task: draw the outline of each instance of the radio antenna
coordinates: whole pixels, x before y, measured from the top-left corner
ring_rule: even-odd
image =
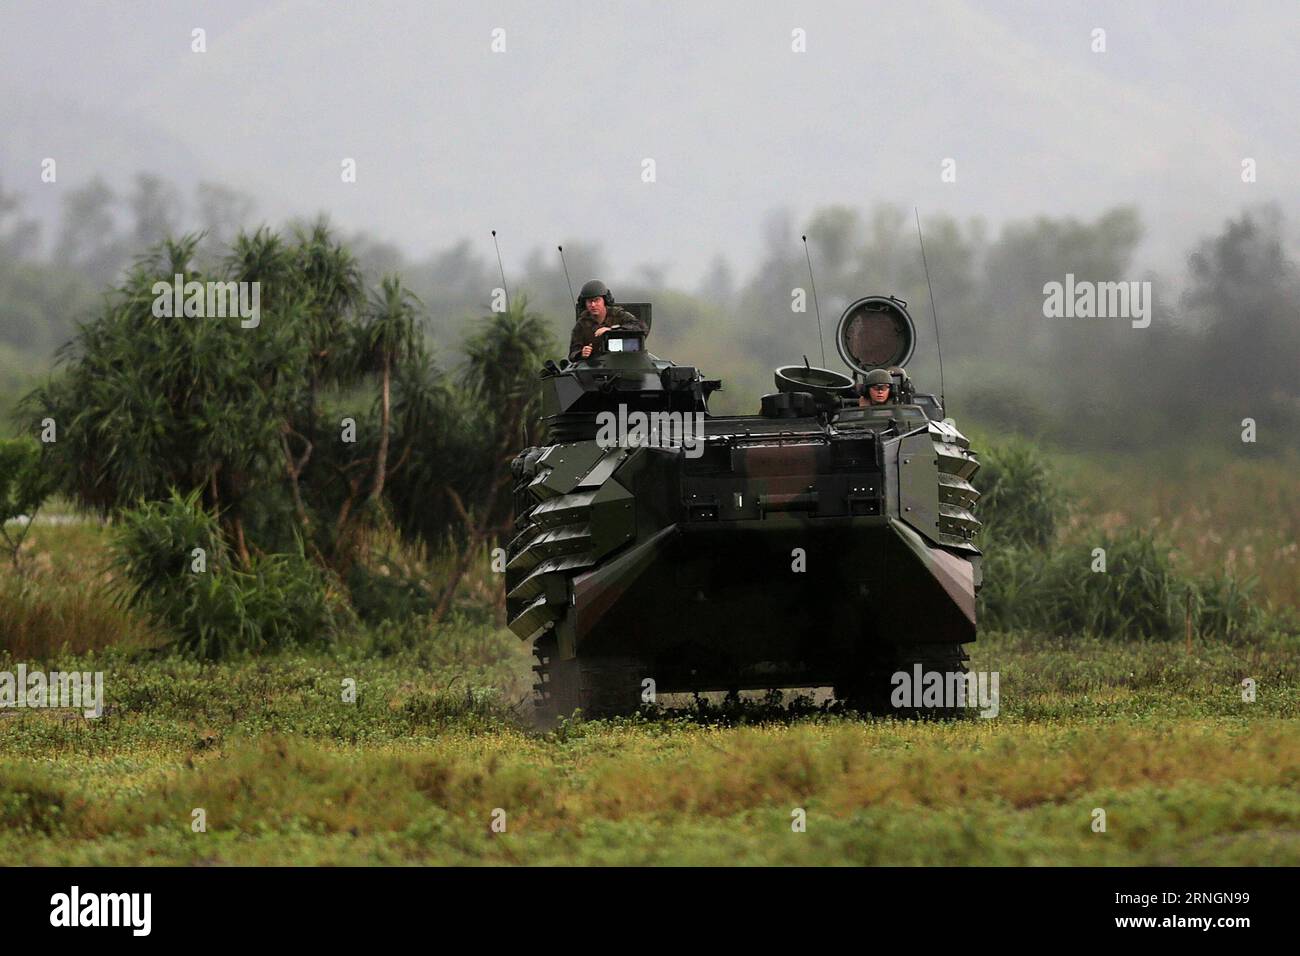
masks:
[[[510,312],[509,294],[497,238],[496,230],[491,230],[492,235],[502,281],[502,287],[505,295],[507,311]]]
[[[805,249],[806,258],[814,300],[819,336],[819,341],[821,348],[822,368],[826,367],[826,360],[819,306],[816,290],[808,244],[806,235],[802,235],[802,239]]]
[[[914,211],[918,233],[918,238],[920,246],[934,324],[936,337],[936,351],[938,355],[940,376],[940,402],[945,416],[949,415],[944,388],[944,378],[942,354],[941,349],[939,323],[931,281],[924,246],[918,209],[914,205]]]
[[[576,302],[576,298],[573,292],[572,286],[564,256],[562,245],[557,246],[561,260],[570,296],[570,300]]]

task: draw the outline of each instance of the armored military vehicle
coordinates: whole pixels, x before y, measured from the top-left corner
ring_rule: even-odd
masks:
[[[536,654],[536,700],[545,712],[566,716],[579,708],[588,716],[626,714],[659,694],[674,692],[833,686],[835,695],[862,709],[890,712],[890,676],[900,670],[964,672],[965,644],[975,639],[975,596],[981,580],[972,477],[979,464],[966,439],[948,420],[937,396],[916,391],[906,371],[916,336],[905,302],[893,297],[869,296],[849,304],[839,321],[835,339],[839,354],[858,379],[884,368],[893,387],[885,404],[863,406],[854,378],[806,363],[776,369],[775,392],[762,396],[758,415],[712,416],[707,403],[722,383],[646,351],[647,332],[614,328],[587,361],[548,363],[543,376],[547,446],[524,449],[513,462],[517,534],[507,548],[506,586],[509,626]],[[624,304],[650,328],[649,304]]]

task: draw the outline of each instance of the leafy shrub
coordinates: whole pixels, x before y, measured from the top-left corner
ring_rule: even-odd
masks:
[[[16,566],[25,537],[31,526],[31,520],[49,495],[53,493],[56,484],[48,468],[43,466],[41,445],[31,438],[0,440],[0,535],[12,561]],[[21,517],[27,521],[18,528],[11,531],[6,524]]]
[[[1219,635],[1228,638],[1237,638],[1265,626],[1292,627],[1282,618],[1262,611],[1254,593],[1258,586],[1258,579],[1251,577],[1239,578],[1227,572],[1204,577],[1193,595],[1193,613],[1202,633]]]
[[[304,643],[328,643],[336,636],[348,614],[345,594],[333,585],[331,576],[299,551],[255,557],[249,573],[235,575],[243,586],[245,596],[244,605],[249,618],[257,623],[261,632],[260,642],[247,649],[275,648]]]
[[[987,448],[981,454],[981,466],[973,481],[982,494],[977,503],[977,514],[984,526],[980,536],[984,547],[1004,545],[1046,547],[1054,540],[1058,527],[1066,512],[1064,497],[1054,482],[1045,457],[1031,444],[1020,439]]]
[[[437,605],[439,595],[430,589],[429,583],[417,575],[413,575],[386,559],[381,558],[377,560],[378,568],[358,563],[350,569],[346,580],[354,608],[362,622],[390,621],[402,624],[416,616],[431,613]]]
[[[125,583],[123,595],[129,605],[143,608],[176,635],[176,648],[198,657],[216,659],[239,653],[276,649],[295,644],[328,642],[336,636],[345,609],[340,595],[332,592],[327,574],[300,552],[255,557],[247,569],[235,567],[216,518],[201,507],[197,491],[183,498],[173,490],[169,501],[146,503],[136,510],[125,513],[116,535],[114,567]],[[195,548],[203,549],[206,566],[195,571]]]

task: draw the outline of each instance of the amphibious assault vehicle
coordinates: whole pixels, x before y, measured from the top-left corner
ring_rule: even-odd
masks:
[[[848,305],[835,330],[838,353],[859,380],[883,368],[893,385],[888,403],[862,406],[854,378],[806,363],[775,370],[776,392],[762,396],[759,415],[710,415],[709,396],[722,386],[693,367],[660,359],[645,349],[648,332],[614,328],[587,361],[548,363],[543,375],[546,446],[525,449],[512,461],[517,534],[507,548],[507,605],[510,629],[534,645],[537,704],[552,714],[617,715],[669,692],[833,686],[836,697],[870,711],[889,711],[890,676],[898,670],[964,671],[964,644],[975,640],[975,596],[981,580],[972,477],[979,462],[935,395],[917,392],[905,370],[916,336],[905,301],[870,295]],[[649,304],[624,304],[650,328]]]

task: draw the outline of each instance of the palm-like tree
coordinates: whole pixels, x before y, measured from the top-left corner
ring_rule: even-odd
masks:
[[[345,339],[346,327],[364,301],[363,283],[359,264],[348,249],[334,240],[324,219],[319,219],[307,230],[297,229],[296,271],[306,294],[306,333],[310,347],[313,387],[313,399],[320,384],[337,382],[353,371],[347,357],[338,350],[337,343]]]
[[[506,311],[484,318],[482,327],[468,339],[461,382],[471,401],[481,412],[490,463],[487,482],[476,489],[477,510],[448,483],[445,489],[466,529],[466,539],[432,617],[438,621],[448,612],[455,592],[471,560],[487,537],[507,533],[510,521],[510,461],[520,446],[534,442],[541,409],[540,371],[545,361],[556,352],[556,343],[541,315],[527,311],[527,297],[519,295]]]
[[[386,275],[381,279],[381,286],[368,303],[359,332],[360,339],[358,352],[364,370],[378,375],[380,380],[380,433],[369,500],[376,503],[381,499],[387,474],[391,427],[391,401],[393,372],[396,366],[416,353],[420,342],[418,320],[421,304],[417,297],[403,286],[398,276]]]
[[[541,314],[528,311],[527,296],[518,295],[507,311],[480,319],[482,326],[470,336],[465,345],[466,359],[461,383],[484,403],[509,411],[515,426],[530,413],[540,413],[539,374],[545,361],[554,355],[557,345]],[[512,437],[518,436],[511,428]]]

